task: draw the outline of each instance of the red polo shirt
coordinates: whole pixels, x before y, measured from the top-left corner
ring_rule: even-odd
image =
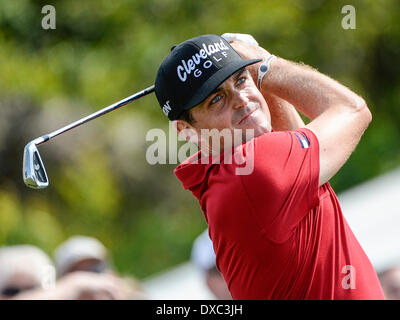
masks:
[[[209,226],[209,232],[217,258],[216,263],[224,278],[234,299],[385,299],[375,271],[366,255],[348,225],[343,215],[336,196],[328,182],[318,188],[319,176],[319,147],[317,138],[310,130],[304,128],[291,132],[274,132],[264,134],[234,149],[245,156],[247,164],[253,162],[253,170],[246,174],[238,174],[237,168],[243,168],[244,164],[238,165],[235,160],[224,164],[224,155],[219,156],[220,163],[198,164],[199,154],[193,156],[182,163],[175,169],[175,174],[181,181],[185,189],[189,189],[199,201],[202,210]]]

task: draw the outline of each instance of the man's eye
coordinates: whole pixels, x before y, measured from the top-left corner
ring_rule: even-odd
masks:
[[[211,101],[210,103],[212,104],[216,103],[221,100],[222,96],[221,98],[221,95],[216,95]]]
[[[240,84],[246,81],[246,77],[242,77],[238,79],[237,83]]]

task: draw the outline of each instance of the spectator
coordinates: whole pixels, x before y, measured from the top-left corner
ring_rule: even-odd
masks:
[[[14,245],[0,248],[0,299],[9,299],[14,297],[23,292],[27,292],[36,289],[45,289],[55,287],[55,270],[51,259],[40,249],[34,246],[28,245]]]
[[[16,300],[124,300],[132,298],[126,294],[125,285],[121,279],[111,274],[97,273],[82,271],[77,271],[69,273],[58,280],[56,286],[53,288],[46,289],[38,288],[35,290],[24,291],[12,298]]]
[[[54,257],[57,271],[57,275],[59,278],[69,273],[76,271],[86,271],[99,273],[110,272],[112,269],[110,264],[108,251],[104,245],[95,238],[83,236],[73,236],[61,244],[55,251]]]
[[[114,278],[114,284],[117,277],[121,291],[122,299],[145,299],[145,297],[140,286],[139,281],[132,277],[126,277],[120,278],[117,275],[112,265],[111,256],[107,248],[98,240],[92,237],[82,236],[73,236],[61,244],[55,251],[54,255],[58,278],[60,279],[77,272],[85,272],[105,274],[111,274]],[[76,283],[73,276],[71,282]],[[93,278],[95,276],[87,276]],[[66,287],[68,287],[68,280]]]
[[[396,265],[396,266],[391,267],[379,274],[380,281],[385,295],[386,300],[400,300],[400,265]]]
[[[230,294],[224,279],[221,274],[218,270],[216,266],[216,258],[212,242],[209,237],[208,230],[205,230],[194,242],[191,255],[191,259],[194,264],[204,275],[207,286],[212,293],[216,299],[223,300],[231,300],[232,298]]]

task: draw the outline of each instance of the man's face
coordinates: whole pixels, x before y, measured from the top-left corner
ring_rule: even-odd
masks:
[[[245,132],[246,129],[254,129],[254,136],[258,136],[264,133],[271,131],[271,126],[270,113],[266,101],[256,86],[249,72],[245,69],[241,69],[224,82],[201,104],[191,109],[191,114],[195,121],[190,125],[185,121],[185,125],[195,130],[199,137],[202,129],[216,129],[220,131],[228,128],[232,133],[234,129],[243,129],[242,142],[246,141]],[[222,142],[220,151],[222,152],[224,144]]]

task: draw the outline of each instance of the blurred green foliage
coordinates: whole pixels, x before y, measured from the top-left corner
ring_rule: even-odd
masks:
[[[174,165],[149,165],[146,161],[146,132],[151,128],[168,129],[168,123],[161,112],[154,96],[148,97],[60,137],[40,149],[51,183],[49,188],[39,191],[27,189],[23,184],[21,174],[23,146],[29,141],[153,84],[158,66],[174,44],[204,33],[242,32],[252,34],[264,48],[275,54],[294,61],[302,61],[345,84],[365,98],[375,117],[356,151],[331,183],[337,192],[392,169],[400,164],[400,2],[396,0],[334,1],[315,0],[267,1],[156,0],[36,1],[0,1],[0,244],[30,243],[38,245],[51,254],[55,247],[68,236],[78,234],[95,236],[104,242],[112,251],[116,267],[120,272],[141,278],[189,259],[192,241],[206,226],[199,206],[189,193],[183,190],[173,174]],[[51,3],[56,9],[56,30],[43,30],[41,7]],[[356,8],[356,30],[343,30],[341,8],[348,3]]]

